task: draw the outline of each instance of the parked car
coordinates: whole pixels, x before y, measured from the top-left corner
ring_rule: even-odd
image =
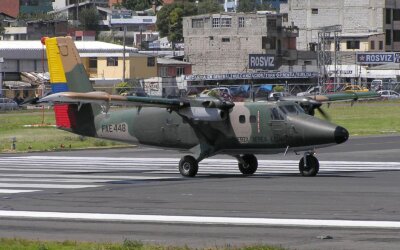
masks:
[[[377,93],[379,93],[383,99],[387,99],[400,98],[400,94],[392,90],[380,90],[382,91],[377,91]]]
[[[344,86],[341,90],[341,91],[350,92],[367,92],[370,90],[367,88],[363,87],[359,85],[356,85],[348,84]]]
[[[305,92],[301,92],[297,93],[297,96],[306,96],[317,95],[321,94],[322,90],[322,86],[314,86],[310,88],[306,91]]]
[[[14,101],[12,99],[6,98],[0,98],[0,111],[10,110],[14,110],[19,108],[18,104]]]

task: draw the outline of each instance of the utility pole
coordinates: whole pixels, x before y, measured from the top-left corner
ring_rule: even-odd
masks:
[[[126,58],[125,54],[126,50],[126,38],[127,26],[125,25],[123,25],[124,32],[123,35],[123,71],[122,82],[125,82],[125,74],[126,62]]]

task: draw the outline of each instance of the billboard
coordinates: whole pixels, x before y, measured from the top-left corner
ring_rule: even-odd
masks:
[[[356,63],[359,64],[379,64],[396,63],[400,63],[400,53],[394,52],[380,52],[375,53],[365,52],[358,52],[356,55]]]
[[[249,54],[249,69],[262,69],[266,70],[271,69],[276,69],[278,65],[277,64],[276,60],[275,55],[267,54]]]

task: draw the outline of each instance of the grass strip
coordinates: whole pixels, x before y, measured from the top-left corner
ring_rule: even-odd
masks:
[[[29,240],[14,238],[11,239],[7,238],[0,238],[0,250],[188,250],[193,249],[186,246],[181,247],[175,246],[155,245],[145,244],[139,241],[126,240],[122,243],[98,243],[88,242],[66,241],[61,242],[53,241],[47,241]],[[263,245],[253,246],[236,247],[232,246],[220,247],[194,248],[197,249],[222,250],[270,250],[283,250],[283,248]]]

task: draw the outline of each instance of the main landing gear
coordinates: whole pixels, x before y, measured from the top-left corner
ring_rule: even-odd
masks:
[[[319,163],[318,159],[314,156],[314,153],[306,152],[308,153],[305,153],[303,159],[302,157],[299,163],[299,170],[302,176],[311,177],[315,176],[318,174],[319,170]]]
[[[258,161],[256,157],[252,154],[246,154],[242,156],[235,156],[238,160],[238,166],[241,173],[245,175],[250,175],[255,173],[258,167]]]
[[[258,165],[258,161],[256,157],[254,155],[250,154],[246,154],[241,156],[239,155],[235,155],[235,157],[238,161],[238,166],[241,173],[245,175],[250,175],[255,173],[257,169]],[[199,166],[198,165],[199,161],[194,157],[189,155],[185,155],[187,156],[182,157],[179,163],[179,171],[183,177],[193,177],[197,174]]]
[[[306,177],[310,177],[318,175],[319,170],[319,160],[315,157],[313,152],[306,152],[299,162],[299,170],[301,175]],[[238,160],[238,167],[241,173],[245,175],[251,175],[255,173],[258,167],[258,161],[256,157],[252,154],[245,154],[243,155],[237,155],[233,156]],[[182,157],[179,163],[179,171],[183,177],[192,177],[196,176],[199,167],[198,165],[199,161],[194,157],[189,155],[185,155],[187,156]]]

